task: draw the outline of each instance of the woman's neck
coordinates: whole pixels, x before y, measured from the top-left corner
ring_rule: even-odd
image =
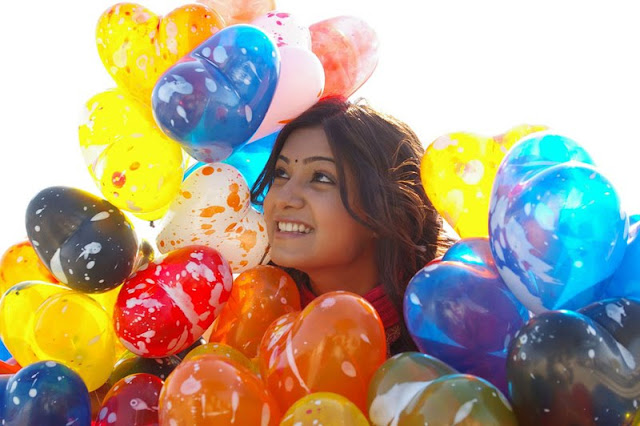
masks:
[[[363,296],[379,284],[379,276],[376,262],[373,257],[370,257],[363,262],[346,266],[336,267],[328,267],[316,270],[309,271],[305,271],[309,277],[309,283],[311,291],[318,296],[325,293],[333,291],[348,291]]]

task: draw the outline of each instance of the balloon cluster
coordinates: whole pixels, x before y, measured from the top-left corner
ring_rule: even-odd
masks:
[[[585,150],[573,140],[537,126],[521,126],[505,133],[518,138],[485,138],[462,133],[446,135],[432,142],[422,161],[423,185],[432,193],[435,207],[463,237],[440,258],[430,263],[414,276],[405,293],[404,313],[408,328],[420,351],[435,356],[464,373],[473,373],[495,384],[509,396],[519,424],[634,424],[639,420],[640,334],[636,328],[640,309],[640,269],[638,259],[638,221],[622,210],[620,197],[609,181],[600,173]],[[499,150],[508,139],[506,150]],[[446,185],[432,185],[444,181]]]

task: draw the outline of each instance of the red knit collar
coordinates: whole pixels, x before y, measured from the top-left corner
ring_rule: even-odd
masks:
[[[377,311],[382,321],[385,331],[400,323],[400,315],[395,306],[387,294],[382,285],[378,285],[363,296]],[[316,298],[315,294],[304,285],[299,286],[302,308],[306,307],[312,300]]]

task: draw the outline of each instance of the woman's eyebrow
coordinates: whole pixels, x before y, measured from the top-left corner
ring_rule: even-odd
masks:
[[[327,161],[335,164],[335,160],[333,158],[321,156],[312,156],[303,160],[303,164],[306,164],[317,161]]]

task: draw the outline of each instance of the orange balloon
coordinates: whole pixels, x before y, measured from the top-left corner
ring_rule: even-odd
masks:
[[[24,241],[15,244],[8,248],[0,260],[0,295],[14,285],[24,281],[42,281],[52,283],[58,283],[58,281],[49,271],[39,258],[29,241]]]
[[[184,361],[167,377],[159,398],[159,417],[161,425],[183,424],[192,426],[217,424],[222,425],[248,425],[277,426],[281,417],[277,404],[266,390],[261,380],[249,370],[236,362],[219,355],[205,354]]]
[[[221,312],[215,324],[209,341],[227,344],[237,349],[250,358],[255,357],[261,340],[266,330],[273,321],[287,313],[300,310],[300,297],[295,283],[291,277],[281,269],[273,266],[259,265],[240,274],[234,281],[230,297]]]
[[[242,23],[249,23],[259,16],[275,9],[275,0],[200,0],[198,2],[206,5],[211,8],[216,10],[223,18],[228,25],[232,25]]]
[[[170,12],[164,18],[135,3],[118,3],[105,11],[99,19],[96,29],[96,41],[99,55],[106,69],[120,87],[124,88],[133,96],[148,106],[151,102],[151,93],[159,77],[172,65],[225,26],[223,18],[214,10],[202,4],[191,4],[182,6]]]
[[[290,313],[273,323],[265,333],[259,349],[259,362],[262,376],[269,390],[279,402],[281,408],[284,412],[299,399],[308,394],[323,391],[337,393],[352,401],[361,411],[366,412],[366,402],[368,386],[373,375],[386,358],[385,332],[381,320],[376,311],[364,298],[351,293],[339,291],[327,293],[315,299],[300,314]]]

